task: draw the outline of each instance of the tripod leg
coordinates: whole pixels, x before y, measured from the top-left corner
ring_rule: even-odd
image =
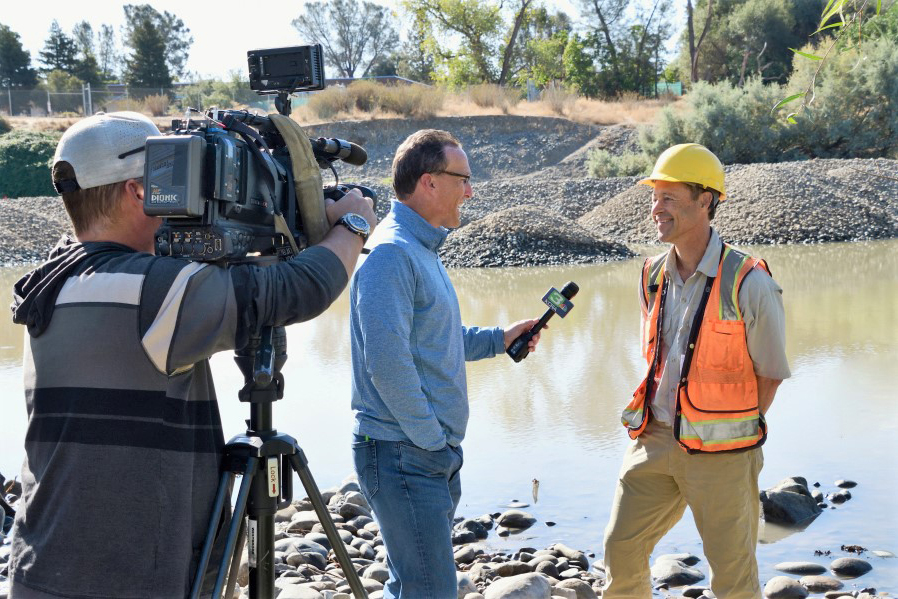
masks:
[[[224,598],[229,599],[234,595],[234,588],[237,582],[239,573],[239,569],[242,553],[246,537],[245,538],[246,521],[244,517],[239,520],[241,524],[238,534],[238,541],[234,551],[229,570],[225,591]]]
[[[218,570],[212,597],[217,599],[222,596],[225,578],[228,572],[231,560],[234,554],[239,532],[243,529],[247,503],[250,488],[257,471],[259,459],[254,457],[247,458],[245,469],[243,473],[241,483],[228,532],[224,553]]]
[[[215,498],[208,528],[189,599],[197,599],[200,595],[205,575],[214,545],[214,541],[219,521],[222,516],[225,499],[230,496],[230,489],[234,479],[234,474],[225,470],[222,474]]]
[[[368,596],[364,588],[326,507],[311,473],[307,467],[308,463],[302,449],[297,444],[295,453],[289,456],[291,465],[299,477],[305,489],[327,537],[330,542],[336,558],[342,569],[354,596],[358,599],[367,599]]]

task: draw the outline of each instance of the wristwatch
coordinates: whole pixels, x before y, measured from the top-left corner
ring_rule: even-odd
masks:
[[[334,225],[342,225],[348,229],[351,232],[362,238],[363,242],[367,241],[370,231],[370,227],[366,219],[357,213],[345,213]]]

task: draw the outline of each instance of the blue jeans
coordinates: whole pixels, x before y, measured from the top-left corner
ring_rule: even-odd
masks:
[[[355,435],[353,446],[354,463],[361,489],[372,508],[380,527],[387,553],[387,561],[390,577],[384,588],[384,599],[457,599],[457,584],[451,537],[454,516],[461,496],[460,472],[463,462],[462,448],[448,446],[433,452],[422,449],[409,442],[379,441]]]

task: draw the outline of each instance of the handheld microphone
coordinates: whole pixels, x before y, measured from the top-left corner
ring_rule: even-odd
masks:
[[[513,341],[505,352],[517,363],[526,358],[529,353],[529,341],[541,330],[545,327],[549,319],[556,313],[563,319],[573,307],[573,303],[568,301],[578,293],[579,287],[572,281],[566,284],[559,293],[553,286],[543,297],[543,301],[549,308],[536,324]]]
[[[360,146],[356,144],[345,140],[334,138],[309,138],[316,158],[322,159],[331,162],[341,158],[345,162],[359,167],[367,162],[367,152]]]

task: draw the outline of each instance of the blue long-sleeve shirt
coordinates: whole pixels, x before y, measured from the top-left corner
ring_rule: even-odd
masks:
[[[393,201],[389,214],[377,228],[371,239],[371,252],[355,274],[350,285],[350,316],[353,377],[352,398],[356,434],[387,441],[408,441],[430,451],[441,449],[447,443],[456,447],[463,440],[469,414],[466,383],[465,362],[494,356],[504,351],[504,332],[500,327],[483,328],[462,326],[456,292],[436,252],[447,236],[446,229],[434,227],[412,209],[401,202]]]

